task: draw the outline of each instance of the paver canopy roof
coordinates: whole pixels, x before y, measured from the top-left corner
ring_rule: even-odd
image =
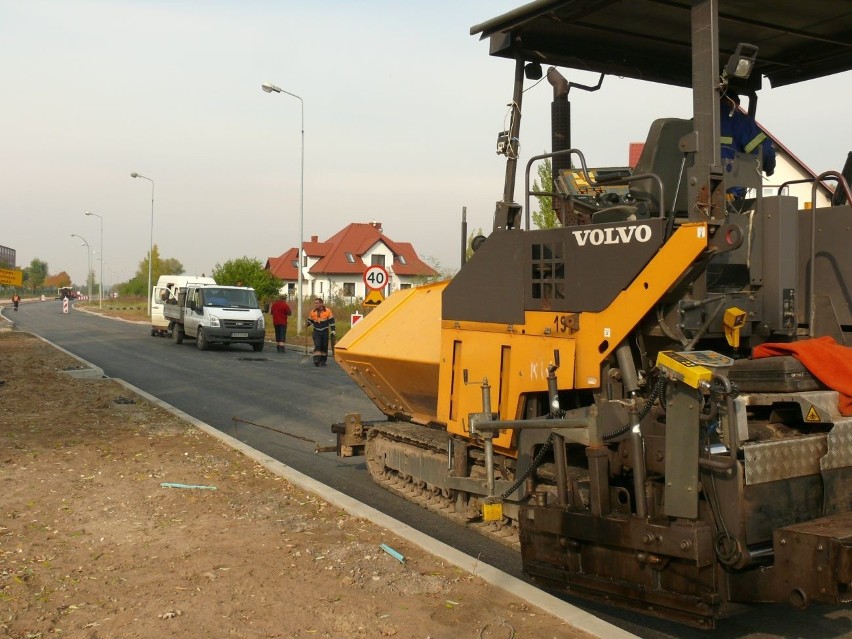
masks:
[[[550,65],[580,69],[687,87],[692,85],[691,46],[691,15],[695,4],[700,10],[711,5],[710,0],[539,0],[470,28],[472,34],[491,39],[491,54],[511,58],[521,55],[524,60]],[[774,88],[852,69],[852,3],[847,0],[718,0],[719,47],[723,63],[741,41],[760,47],[754,77],[766,76]]]

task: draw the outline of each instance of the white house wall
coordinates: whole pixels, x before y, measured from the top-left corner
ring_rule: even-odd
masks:
[[[325,299],[338,298],[354,301],[362,300],[367,296],[368,291],[364,283],[362,274],[323,274],[317,275],[311,274],[310,270],[319,260],[308,256],[306,265],[303,272],[303,297],[321,297]],[[365,253],[361,262],[366,266],[372,265],[372,255],[385,255],[385,268],[388,273],[388,284],[383,293],[387,295],[402,288],[414,287],[422,282],[422,278],[417,276],[401,276],[396,274],[393,269],[394,255],[383,242],[377,242]],[[354,296],[344,296],[343,292],[345,283],[354,284]],[[285,282],[279,292],[288,295],[290,282]]]
[[[787,154],[780,150],[777,153],[777,162],[774,174],[769,178],[764,178],[764,195],[778,195],[778,188],[785,182],[802,179],[812,179],[812,176],[797,163],[792,161]],[[812,198],[812,182],[790,185],[784,194],[795,196],[798,200],[798,209],[809,208]],[[830,200],[821,189],[817,189],[817,207],[823,207],[830,206]]]

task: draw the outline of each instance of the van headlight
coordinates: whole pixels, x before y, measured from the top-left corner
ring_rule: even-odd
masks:
[[[219,328],[220,326],[220,320],[218,317],[214,315],[210,315],[210,326],[213,328]]]
[[[260,329],[265,329],[265,320],[263,316],[261,316],[257,321],[257,328]]]

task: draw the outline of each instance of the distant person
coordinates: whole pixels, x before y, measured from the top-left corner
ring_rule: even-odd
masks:
[[[768,176],[773,175],[776,165],[776,153],[771,140],[760,128],[752,117],[739,109],[740,99],[736,94],[723,94],[720,99],[720,110],[721,155],[723,166],[733,161],[736,152],[752,154],[762,150],[762,170]],[[728,193],[737,198],[744,198],[747,190],[741,186],[728,187]]]
[[[277,347],[277,352],[281,353],[285,352],[285,348],[288,319],[292,312],[291,308],[286,301],[286,295],[280,295],[276,301],[271,304],[270,311],[274,328]]]
[[[14,293],[12,297],[12,301],[14,309],[14,311],[18,311],[18,309],[20,301],[20,297],[18,293],[16,293],[18,292]]]
[[[313,326],[313,337],[314,345],[313,360],[315,366],[326,366],[328,351],[329,337],[335,335],[335,320],[332,311],[325,306],[321,297],[314,300],[314,308],[309,314],[305,326]]]

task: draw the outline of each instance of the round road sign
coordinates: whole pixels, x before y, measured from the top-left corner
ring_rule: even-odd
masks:
[[[388,274],[384,267],[377,265],[372,265],[366,269],[363,278],[366,287],[371,290],[381,290],[388,284]]]

